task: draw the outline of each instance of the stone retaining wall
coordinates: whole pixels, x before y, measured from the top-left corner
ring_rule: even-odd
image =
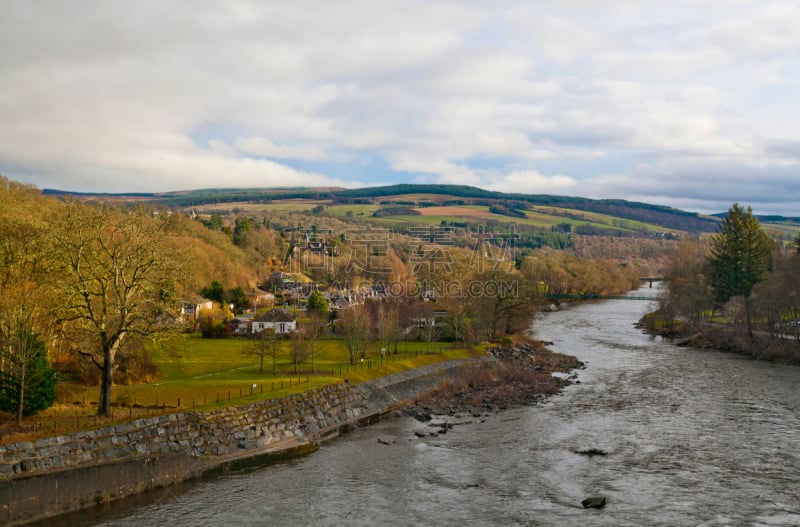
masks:
[[[303,439],[320,429],[339,424],[359,416],[367,404],[359,392],[353,391],[345,383],[319,388],[303,393],[274,400],[260,402],[241,407],[232,407],[206,412],[189,412],[139,419],[126,423],[56,437],[0,446],[0,476],[9,477],[130,460],[162,457],[171,454],[180,454],[194,457],[223,455],[240,450],[259,448],[288,439]]]
[[[345,383],[327,386],[283,398],[205,412],[187,412],[136,420],[126,423],[56,437],[0,446],[0,523],[14,525],[74,510],[189,479],[228,466],[232,460],[268,458],[275,452],[299,448],[298,453],[308,452],[301,447],[335,435],[341,430],[380,416],[417,398],[438,385],[450,370],[461,367],[465,361],[455,360],[430,365],[377,379],[352,387]]]

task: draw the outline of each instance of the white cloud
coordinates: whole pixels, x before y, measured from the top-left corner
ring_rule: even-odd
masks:
[[[547,194],[555,194],[574,193],[578,188],[578,182],[574,179],[565,175],[545,176],[534,170],[524,170],[511,172],[494,181],[492,184],[486,187],[490,189],[503,192],[516,193]]]
[[[482,186],[478,173],[465,164],[458,164],[439,158],[422,158],[416,157],[412,154],[398,154],[392,165],[393,169],[415,174],[415,180],[421,182],[433,182],[445,184],[456,184]]]
[[[681,1],[661,4],[624,0],[469,2],[394,0],[335,2],[312,0],[284,3],[238,0],[223,3],[179,1],[160,3],[86,1],[79,10],[62,2],[9,0],[0,6],[0,170],[9,177],[56,188],[106,191],[161,190],[204,186],[337,184],[423,180],[475,185],[512,191],[594,193],[599,197],[634,198],[694,206],[714,198],[757,197],[766,208],[774,206],[765,185],[778,185],[784,195],[794,195],[798,185],[786,176],[796,167],[800,128],[800,108],[794,103],[800,78],[800,7],[791,2],[744,0]],[[305,172],[291,166],[314,166]]]
[[[797,181],[797,172],[800,164],[777,164],[770,162],[732,162],[724,159],[710,160],[695,157],[667,158],[641,165],[625,174],[609,174],[591,178],[580,184],[585,195],[592,197],[614,197],[623,188],[629,199],[672,206],[709,213],[724,212],[735,202],[750,205],[759,213],[770,213],[797,216],[796,205],[800,200],[800,185]]]
[[[282,145],[277,145],[268,139],[261,137],[238,138],[234,144],[235,148],[240,152],[251,155],[267,157],[290,159],[317,160],[321,160],[328,157],[327,153],[322,149],[311,145],[300,146]]]

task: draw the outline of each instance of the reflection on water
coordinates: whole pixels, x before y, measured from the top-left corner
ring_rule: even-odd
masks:
[[[85,516],[82,525],[130,526],[168,524],[172,527],[208,525],[367,525],[606,525],[611,526],[674,525],[800,525],[800,368],[757,362],[727,354],[678,348],[642,334],[631,325],[648,308],[646,302],[615,300],[571,307],[536,321],[536,337],[554,342],[553,350],[576,355],[588,364],[576,384],[539,406],[506,411],[453,428],[444,436],[418,438],[413,432],[431,430],[409,418],[390,419],[340,438],[305,459],[166,491],[103,518]],[[590,494],[609,497],[605,510],[584,510],[579,503]],[[588,457],[574,453],[587,448],[603,449],[609,455]],[[71,526],[81,522],[71,516]]]

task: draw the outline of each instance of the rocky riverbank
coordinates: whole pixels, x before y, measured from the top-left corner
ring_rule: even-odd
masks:
[[[538,341],[530,341],[514,346],[490,348],[491,359],[471,364],[448,378],[438,387],[403,410],[402,414],[412,416],[422,421],[428,421],[435,415],[453,415],[457,413],[467,413],[475,415],[533,403],[548,395],[552,395],[574,380],[573,370],[584,367],[583,363],[574,357],[553,352],[546,347],[547,343]]]
[[[753,335],[749,335],[740,327],[723,324],[714,324],[700,329],[692,328],[678,322],[670,324],[657,323],[663,318],[657,313],[650,313],[641,318],[634,326],[649,334],[671,339],[677,346],[716,350],[740,354],[755,359],[787,364],[800,365],[800,345],[795,337],[791,335],[771,334],[763,328],[756,328]]]

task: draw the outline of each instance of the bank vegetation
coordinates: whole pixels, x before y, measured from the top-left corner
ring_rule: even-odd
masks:
[[[789,244],[781,244],[769,237],[751,211],[736,204],[732,207],[718,232],[708,240],[681,241],[668,260],[665,270],[668,286],[660,300],[658,310],[642,319],[642,323],[648,330],[676,338],[681,343],[740,352],[756,358],[800,364],[800,236]]]

